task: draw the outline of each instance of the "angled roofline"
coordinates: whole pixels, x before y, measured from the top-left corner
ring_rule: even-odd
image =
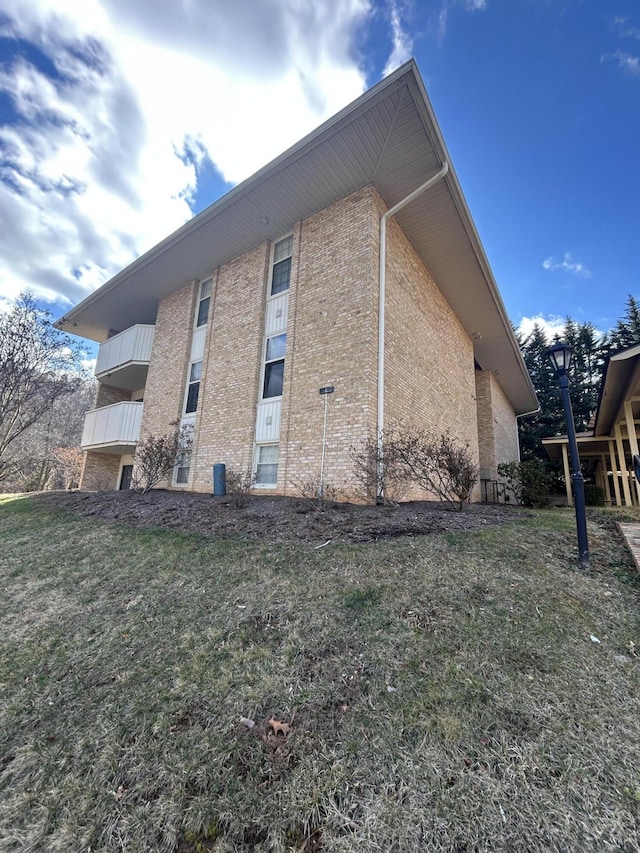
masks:
[[[313,163],[313,152],[330,143],[337,134],[343,134],[342,144],[351,146],[352,153],[357,143],[349,133],[352,124],[362,117],[367,118],[377,103],[381,106],[397,91],[408,91],[416,112],[415,133],[419,131],[440,163],[449,162],[450,169],[443,181],[449,194],[447,211],[456,213],[461,235],[464,231],[479,274],[486,287],[483,308],[492,335],[479,343],[484,358],[479,358],[482,367],[493,372],[518,415],[529,414],[538,407],[536,394],[482,244],[466,202],[415,60],[411,59],[359,97],[132,262],[55,322],[59,328],[77,320],[77,333],[101,341],[106,338],[105,325],[99,326],[95,316],[109,308],[113,311],[118,289],[139,277],[135,290],[128,293],[136,300],[137,308],[155,298],[157,302],[167,294],[169,269],[179,258],[170,254],[176,246],[196,258],[185,271],[184,280],[175,277],[175,290],[194,278],[193,271],[202,258],[204,236],[198,240],[198,232],[205,228],[209,239],[250,213],[252,217],[248,231],[237,230],[233,233],[247,239],[245,251],[273,237],[265,226],[257,228],[252,204],[274,203],[277,216],[284,217],[289,204],[292,222],[297,220],[295,202],[289,199],[285,201],[273,195],[273,179],[295,174],[296,167],[307,167]],[[410,157],[411,147],[406,147],[397,165],[405,179],[416,177],[416,165],[423,162]],[[449,275],[447,282],[436,279],[446,298],[460,299],[463,295],[456,278]],[[210,249],[211,270],[233,259]],[[377,165],[371,169],[368,165],[362,168],[364,183],[376,183]],[[326,179],[327,192],[340,191],[339,182]],[[149,278],[158,271],[162,273],[157,281]],[[259,192],[263,184],[267,184],[262,199]],[[381,150],[387,151],[388,137]],[[507,350],[512,354],[513,362],[506,355]],[[106,299],[100,313],[98,305]],[[468,335],[472,336],[473,328],[467,328]]]

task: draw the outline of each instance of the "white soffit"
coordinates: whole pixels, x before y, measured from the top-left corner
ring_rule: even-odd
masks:
[[[298,222],[368,183],[375,183],[390,208],[437,171],[446,159],[451,169],[444,180],[403,209],[396,217],[474,343],[474,355],[481,369],[492,371],[518,415],[536,409],[538,403],[503,305],[416,66],[411,60],[271,163],[220,199],[119,273],[56,323],[79,335],[102,342],[110,329],[120,331],[124,325],[155,323],[158,302],[190,281],[206,278],[216,269],[266,240],[276,239]]]

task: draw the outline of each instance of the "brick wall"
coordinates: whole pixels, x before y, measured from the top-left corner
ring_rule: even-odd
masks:
[[[164,435],[172,429],[171,423],[180,418],[182,412],[190,354],[191,338],[198,285],[192,282],[171,294],[160,302],[156,320],[154,341],[144,394],[144,405],[141,428],[141,439],[152,435]],[[165,488],[169,481],[164,481],[160,485]]]
[[[117,489],[121,458],[120,455],[92,452],[86,452],[84,461],[80,487],[82,491],[101,491]]]
[[[477,463],[479,455],[475,397],[476,391],[473,346],[471,341],[430,274],[395,220],[391,218],[387,223],[387,230],[385,414],[385,425],[406,423],[427,431],[435,437],[447,432],[468,445],[472,458]],[[415,497],[424,497],[424,493],[411,493]],[[480,494],[476,488],[474,499]]]
[[[518,461],[519,451],[515,413],[496,379],[491,372],[477,370],[476,375],[476,389],[479,439],[480,443],[480,466],[483,479],[498,480],[497,467],[502,462]]]
[[[212,491],[212,465],[220,461],[239,471],[249,470],[252,464],[257,397],[262,363],[265,293],[270,247],[266,242],[221,268],[214,278],[214,293],[210,310],[209,325],[195,430],[193,490]]]
[[[107,385],[99,384],[98,386],[94,408],[100,408],[121,402],[130,400],[130,392],[119,388],[112,387]]]
[[[341,487],[351,479],[352,467],[349,451],[351,445],[375,430],[377,310],[377,242],[378,215],[374,203],[374,190],[367,186],[302,222],[297,230],[294,248],[294,274],[290,296],[278,489],[286,493],[295,493],[295,483],[318,479],[321,469],[324,403],[318,388],[332,384],[336,391],[328,397],[325,466],[325,480]]]

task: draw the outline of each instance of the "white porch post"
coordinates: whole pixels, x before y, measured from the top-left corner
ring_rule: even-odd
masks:
[[[563,443],[562,446],[564,473],[568,506],[573,506],[573,497],[571,483],[571,476],[568,455],[568,445]]]
[[[606,504],[611,505],[611,493],[608,476],[608,471],[606,455],[604,453],[601,457],[600,466],[600,471],[599,471],[601,480],[605,493]]]
[[[616,457],[614,441],[609,439],[609,451],[611,460],[614,490],[617,506],[621,506],[622,504],[619,485],[619,464]]]
[[[622,483],[626,506],[632,506],[633,504],[630,487],[629,486],[629,473],[627,468],[622,437],[620,424],[619,423],[615,425],[615,436],[622,479]]]
[[[638,444],[631,402],[626,400],[624,404],[624,409],[632,460],[634,456],[639,454]],[[637,501],[637,505],[640,505],[640,485],[634,475],[633,478]]]

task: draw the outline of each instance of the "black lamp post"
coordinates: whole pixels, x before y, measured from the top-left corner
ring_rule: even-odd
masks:
[[[584,487],[584,479],[581,471],[578,453],[574,421],[570,396],[568,372],[573,351],[569,344],[558,342],[546,352],[555,370],[561,392],[567,430],[571,461],[573,490],[575,507],[579,556],[579,566],[582,571],[589,571],[589,549],[587,532]]]

